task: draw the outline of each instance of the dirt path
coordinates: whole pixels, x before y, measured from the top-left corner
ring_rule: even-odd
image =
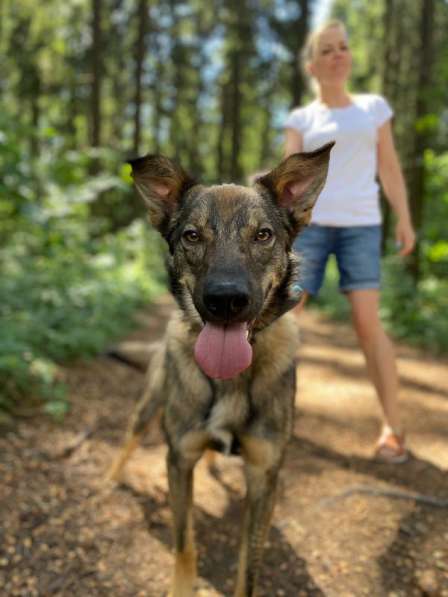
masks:
[[[372,462],[370,458],[378,429],[378,407],[349,327],[328,322],[312,311],[302,317],[302,348],[295,434],[283,472],[280,495],[266,552],[261,585],[261,596],[318,596],[341,597],[368,595],[376,597],[448,596],[448,509],[397,496],[373,495],[371,490],[414,493],[448,499],[448,361],[431,359],[407,347],[398,347],[399,366],[403,381],[403,411],[414,459],[404,465],[393,467]],[[93,362],[70,367],[65,373],[74,407],[62,426],[41,418],[20,424],[17,432],[0,436],[0,595],[97,597],[162,597],[168,587],[171,568],[169,515],[164,464],[165,451],[160,437],[150,438],[127,465],[124,483],[112,491],[103,491],[102,476],[118,448],[128,417],[142,387],[143,375],[128,367],[100,357]],[[200,462],[196,478],[196,523],[200,573],[198,596],[232,595],[243,490],[240,460],[219,457],[215,477]],[[171,304],[162,301],[141,320],[141,329],[130,338],[125,348],[145,360],[148,344],[161,334]]]

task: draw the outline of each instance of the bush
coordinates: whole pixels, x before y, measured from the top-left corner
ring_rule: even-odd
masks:
[[[0,406],[13,412],[24,398],[47,400],[46,409],[56,413],[63,409],[63,388],[58,382],[58,365],[78,357],[88,357],[102,351],[111,342],[131,327],[134,310],[148,303],[153,296],[164,288],[164,278],[158,238],[148,230],[141,220],[118,233],[89,244],[89,252],[83,243],[72,243],[70,248],[50,245],[50,250],[32,255],[20,245],[1,250],[3,282],[0,288],[0,382],[3,389],[0,398]]]
[[[58,366],[74,358],[92,356],[100,351],[131,327],[134,312],[165,287],[161,253],[161,242],[136,214],[129,173],[120,156],[110,151],[61,151],[60,142],[50,131],[45,149],[38,159],[30,160],[23,151],[23,138],[27,131],[15,129],[14,123],[3,121],[0,114],[0,330],[0,410],[13,412],[22,409],[25,401],[43,403],[45,410],[59,416],[68,408],[64,398],[64,388],[58,381]],[[92,163],[100,157],[103,168],[97,175],[91,177]]]
[[[448,353],[448,279],[444,277],[438,277],[429,274],[415,287],[411,278],[407,272],[402,259],[396,256],[391,255],[383,259],[380,314],[383,322],[388,331],[396,338],[426,349],[433,353]],[[339,320],[350,320],[350,308],[348,302],[338,290],[338,275],[335,261],[330,260],[324,285],[317,300],[313,303],[328,315]]]

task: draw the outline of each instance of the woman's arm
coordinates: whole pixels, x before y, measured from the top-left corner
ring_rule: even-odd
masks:
[[[290,128],[285,128],[285,142],[284,157],[288,157],[289,155],[303,151],[303,140],[302,136],[299,132],[294,129]]]
[[[415,235],[412,224],[409,210],[406,187],[398,156],[395,147],[390,121],[388,121],[379,128],[378,143],[378,171],[381,184],[385,193],[386,197],[397,215],[397,221],[395,233],[396,242],[400,248],[399,255],[407,255],[412,252],[415,244]]]

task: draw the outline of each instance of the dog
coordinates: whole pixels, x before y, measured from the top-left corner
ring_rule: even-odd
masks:
[[[299,284],[300,261],[291,249],[294,238],[310,222],[311,211],[326,180],[332,142],[313,152],[295,154],[283,160],[277,167],[255,180],[252,187],[229,184],[206,186],[199,184],[177,164],[166,157],[149,155],[130,161],[135,187],[147,206],[150,220],[166,241],[169,249],[167,265],[171,290],[178,306],[167,326],[164,341],[151,360],[144,393],[132,417],[124,445],[110,472],[110,478],[118,479],[125,463],[160,411],[162,415],[162,426],[168,447],[167,464],[170,504],[173,516],[175,561],[170,597],[191,597],[194,593],[196,562],[192,520],[193,468],[206,449],[241,455],[244,460],[247,491],[235,593],[235,597],[249,597],[255,594],[263,547],[274,505],[277,479],[293,427],[298,335],[294,316],[287,312],[300,301],[301,291]]]

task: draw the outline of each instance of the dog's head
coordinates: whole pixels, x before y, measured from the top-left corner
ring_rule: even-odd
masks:
[[[270,172],[257,179],[252,187],[229,184],[206,186],[197,183],[178,165],[163,156],[147,156],[131,161],[136,188],[148,207],[151,222],[167,241],[170,252],[168,267],[173,295],[198,331],[198,338],[195,349],[196,360],[208,376],[229,379],[248,367],[253,356],[248,338],[298,302],[299,296],[297,289],[298,262],[291,250],[293,240],[310,219],[311,211],[326,180],[330,151],[333,144],[329,144],[314,152],[291,155]]]

